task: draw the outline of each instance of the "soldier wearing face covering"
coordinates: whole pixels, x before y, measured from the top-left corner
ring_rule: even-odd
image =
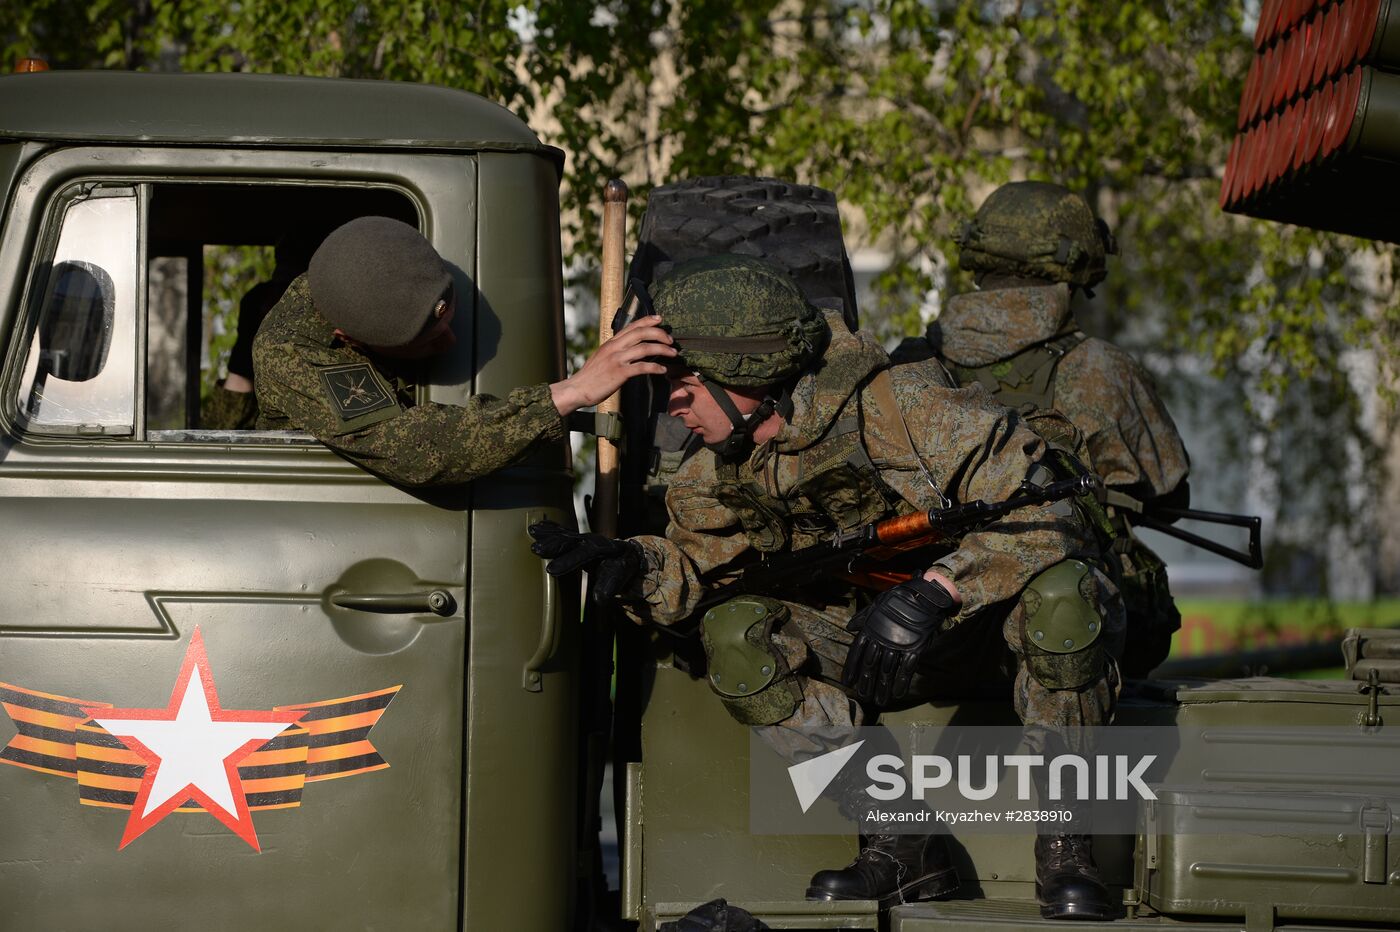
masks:
[[[1129,677],[1145,676],[1165,658],[1181,620],[1169,588],[1164,562],[1132,533],[1133,515],[1156,506],[1184,508],[1189,506],[1189,458],[1176,427],[1144,368],[1114,344],[1085,335],[1075,319],[1069,301],[1075,289],[1088,294],[1107,276],[1106,258],[1117,251],[1115,240],[1082,197],[1061,186],[1039,182],[1009,183],[993,192],[958,236],[961,267],[975,273],[979,291],[952,297],[924,337],[907,340],[893,353],[896,362],[938,357],[961,385],[981,384],[1001,403],[1026,413],[1056,409],[1082,433],[1088,461],[1104,483],[1114,566],[1129,618],[1122,670]]]

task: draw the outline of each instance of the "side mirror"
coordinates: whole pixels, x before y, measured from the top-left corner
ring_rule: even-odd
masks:
[[[51,288],[39,322],[40,372],[68,382],[85,382],[102,372],[111,345],[115,312],[115,287],[109,274],[98,266],[85,262],[67,261],[55,266],[50,276]]]

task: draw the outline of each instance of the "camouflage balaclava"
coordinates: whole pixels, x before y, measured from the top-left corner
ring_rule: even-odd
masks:
[[[831,336],[823,313],[806,301],[796,283],[783,271],[761,260],[737,255],[716,255],[681,263],[656,286],[653,303],[664,324],[669,327],[680,364],[695,371],[735,428],[725,441],[711,447],[723,457],[742,455],[752,444],[752,432],[786,401],[790,381],[820,358]],[[724,390],[724,386],[738,388],[773,386],[774,390],[751,416],[742,416]]]
[[[1117,254],[1117,245],[1106,224],[1095,216],[1084,198],[1060,185],[1042,182],[1017,182],[1004,185],[989,195],[975,215],[953,238],[960,247],[959,268],[977,273],[993,273],[1067,283],[1090,290],[1107,276],[1106,255]]]

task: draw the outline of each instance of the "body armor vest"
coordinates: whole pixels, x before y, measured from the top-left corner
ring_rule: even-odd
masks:
[[[1122,666],[1128,676],[1144,676],[1167,656],[1172,633],[1181,627],[1180,615],[1169,590],[1165,565],[1159,556],[1137,538],[1125,511],[1142,505],[1114,490],[1104,490],[1101,502],[1088,494],[1077,502],[1081,516],[1095,532],[1101,550],[1108,559],[1110,575],[1122,594],[1129,621],[1129,634]],[[1087,464],[1088,452],[1077,429],[1054,409],[1054,377],[1057,366],[1066,354],[1088,338],[1082,331],[1074,330],[1027,348],[1006,359],[974,368],[943,361],[960,385],[980,383],[1001,403],[1024,413],[1030,426],[1051,445],[1053,459],[1071,451]]]
[[[737,515],[752,547],[764,553],[811,546],[834,533],[914,510],[881,479],[863,441],[861,404],[857,392],[822,439],[798,453],[797,478],[792,487],[777,494],[770,490],[777,480],[770,475],[765,482],[759,476],[782,455],[766,445],[744,462],[717,462],[715,497]]]

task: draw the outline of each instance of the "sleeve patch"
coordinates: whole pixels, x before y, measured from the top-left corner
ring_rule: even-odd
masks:
[[[344,422],[360,419],[364,416],[390,408],[397,408],[398,404],[391,389],[368,363],[352,363],[325,367],[318,369],[333,412]]]

